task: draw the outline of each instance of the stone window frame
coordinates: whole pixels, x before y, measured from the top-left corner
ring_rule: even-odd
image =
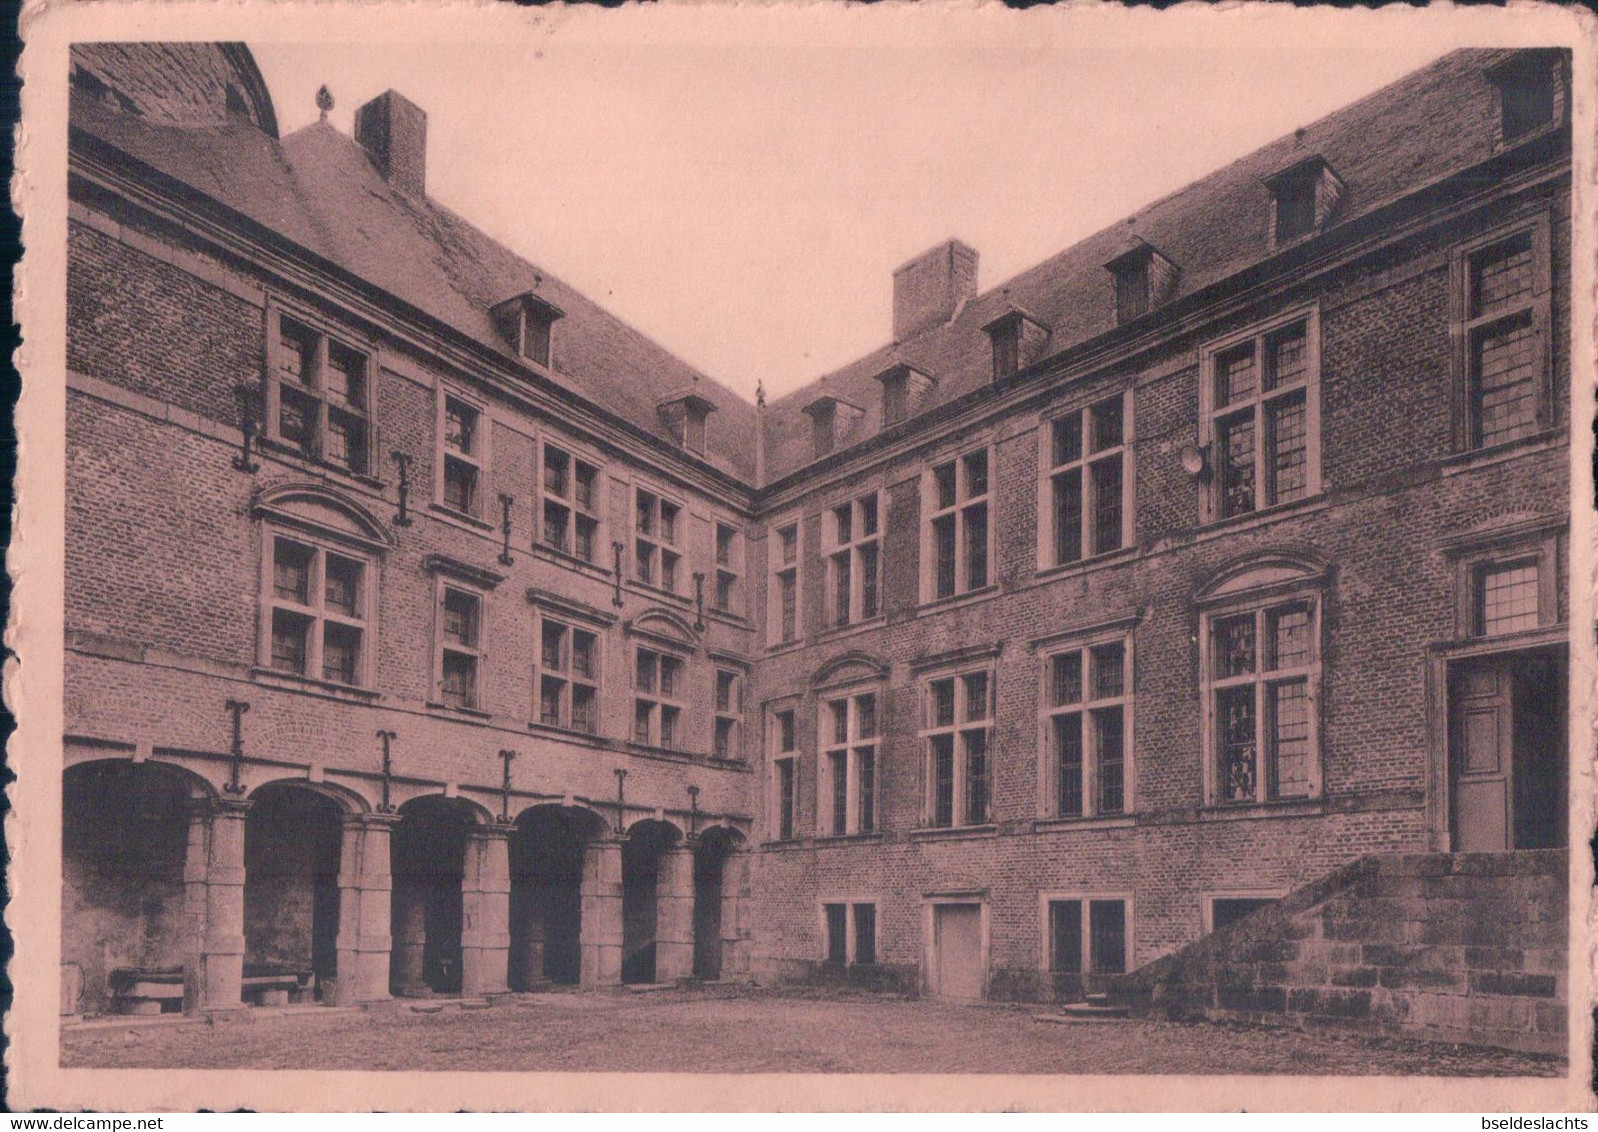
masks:
[[[467,521],[480,528],[489,529],[493,526],[485,518],[487,501],[492,493],[491,466],[491,444],[492,422],[487,402],[466,393],[457,387],[442,385],[438,389],[435,426],[434,495],[433,506],[444,514]],[[447,502],[446,471],[452,461],[475,469],[475,490],[471,508],[463,510]],[[476,451],[461,450],[448,443],[447,421],[452,403],[476,414]]]
[[[631,661],[632,710],[629,717],[629,740],[635,746],[682,753],[689,750],[685,742],[689,704],[686,694],[691,682],[692,657],[690,647],[667,642],[665,638],[652,635],[647,639],[633,643]],[[651,657],[652,688],[645,688],[639,678],[646,653]],[[667,660],[678,666],[671,694],[666,693],[664,676]],[[647,720],[645,737],[639,738],[638,724],[640,708],[647,708]],[[665,735],[667,719],[671,720],[671,736]]]
[[[713,721],[711,751],[711,757],[725,761],[743,761],[743,733],[747,672],[741,664],[717,658],[712,668],[712,695]],[[724,677],[730,690],[728,702],[723,707],[722,692]],[[722,739],[724,733],[727,737],[724,744]]]
[[[930,831],[986,829],[994,824],[994,786],[996,781],[998,674],[997,653],[970,662],[945,665],[918,673],[918,746],[922,754],[922,795],[920,811],[920,829]],[[950,820],[942,823],[938,816],[939,783],[935,750],[937,740],[950,737],[952,749]],[[966,736],[981,732],[985,798],[981,812],[973,815],[971,807],[971,752]],[[952,682],[952,720],[947,724],[937,723],[934,686]],[[970,717],[970,681],[979,675],[986,683],[984,716]]]
[[[1323,702],[1322,690],[1326,641],[1324,577],[1300,577],[1281,583],[1233,593],[1203,603],[1199,613],[1198,640],[1205,806],[1232,809],[1318,801],[1324,793]],[[1266,735],[1267,714],[1263,690],[1276,684],[1303,681],[1306,686],[1308,719],[1307,790],[1302,794],[1276,798],[1270,795]],[[1217,696],[1228,688],[1248,686],[1255,690],[1254,791],[1252,798],[1227,800],[1220,783]],[[1308,664],[1278,669],[1264,670],[1263,659],[1266,638],[1264,628],[1270,612],[1293,606],[1308,606],[1312,623],[1309,638],[1313,654]],[[1212,654],[1212,634],[1216,622],[1250,614],[1254,617],[1254,671],[1245,675],[1223,678],[1215,676]]]
[[[534,718],[542,726],[597,737],[601,729],[604,677],[604,634],[597,624],[583,623],[581,619],[537,609],[535,613],[536,629],[534,639],[537,651],[534,661],[535,677],[533,691]],[[587,676],[579,674],[575,663],[577,634],[584,634],[591,642],[591,670]],[[579,687],[589,689],[592,726],[587,728],[577,725],[576,692]],[[548,666],[546,633],[554,626],[563,634],[558,667]],[[550,680],[559,681],[556,720],[547,720],[544,708],[544,686]]]
[[[714,570],[711,599],[707,604],[711,611],[736,617],[742,616],[745,605],[746,544],[744,530],[737,522],[714,518],[711,524],[712,529]]]
[[[561,440],[557,442],[545,437],[540,438],[537,469],[539,502],[535,548],[603,570],[602,549],[606,544],[605,498],[606,478],[605,464],[580,447]],[[551,489],[548,465],[551,453],[566,460],[567,491],[562,493]],[[567,516],[566,536],[562,543],[551,542],[549,515],[551,508],[563,509]],[[578,496],[579,467],[586,467],[593,472],[593,496],[588,506],[583,505]],[[577,532],[584,521],[591,523],[591,555],[585,556],[578,552]]]
[[[803,539],[804,527],[802,517],[796,514],[769,523],[767,539],[768,567],[768,600],[767,643],[770,648],[789,646],[805,640],[804,603]],[[783,636],[782,580],[785,575],[792,575],[794,601],[793,636]],[[794,559],[790,562],[783,559],[783,536],[791,529],[794,534]]]
[[[1561,624],[1559,617],[1559,548],[1567,524],[1562,518],[1524,520],[1495,530],[1469,533],[1443,541],[1441,548],[1453,571],[1455,599],[1455,637],[1457,641],[1514,643],[1521,636],[1537,636]],[[1481,616],[1479,581],[1485,570],[1523,562],[1535,563],[1538,571],[1538,626],[1490,636],[1478,630]]]
[[[997,496],[994,487],[994,444],[984,441],[947,458],[932,461],[920,476],[921,527],[920,598],[922,606],[950,601],[969,594],[984,592],[994,587],[996,511]],[[947,594],[940,593],[936,530],[938,522],[953,519],[954,529],[953,589]],[[970,566],[970,516],[980,510],[985,524],[983,576],[978,585],[972,582]],[[954,468],[954,501],[945,507],[939,503],[939,475],[945,468]],[[969,483],[971,459],[979,455],[984,458],[986,471],[983,491],[971,494]]]
[[[882,596],[883,503],[881,489],[872,488],[826,508],[821,515],[825,590],[822,606],[825,625],[830,629],[840,629],[877,620],[884,615]],[[840,560],[847,565],[848,575],[845,616],[840,617],[838,589],[842,567]],[[849,516],[848,540],[842,539],[843,528],[839,513],[846,510]],[[868,571],[863,562],[868,552],[875,554],[875,567]],[[866,601],[868,576],[874,605],[868,609]],[[866,532],[865,516],[869,513],[874,521],[870,533]]]
[[[1135,391],[1130,385],[1118,393],[1100,395],[1044,417],[1038,429],[1038,523],[1037,568],[1039,572],[1085,563],[1129,548],[1136,540],[1135,441]],[[1121,463],[1121,521],[1118,545],[1101,551],[1094,548],[1096,510],[1091,483],[1091,469],[1116,457]],[[1063,559],[1059,554],[1058,508],[1055,500],[1057,481],[1075,471],[1080,473],[1079,495],[1081,540],[1078,556]],[[1094,412],[1120,398],[1121,402],[1121,440],[1095,451],[1092,446]],[[1079,418],[1077,457],[1056,463],[1056,432],[1073,417]]]
[[[879,833],[881,829],[881,757],[886,736],[883,731],[885,701],[882,681],[875,679],[817,689],[816,695],[817,775],[816,837],[832,839]],[[837,829],[835,759],[841,754],[844,761],[844,809],[842,829]],[[874,703],[870,733],[862,733],[860,701],[867,699]],[[836,707],[846,703],[845,737],[840,742],[836,736]],[[870,765],[869,788],[863,786],[863,767]]]
[[[1552,216],[1547,210],[1538,210],[1457,244],[1450,253],[1450,335],[1453,376],[1452,399],[1453,449],[1458,453],[1489,452],[1530,442],[1557,424],[1557,408],[1553,394],[1552,335]],[[1517,318],[1529,318],[1536,341],[1536,370],[1533,380],[1534,426],[1520,435],[1484,448],[1476,441],[1478,425],[1474,408],[1473,344],[1477,334]],[[1516,239],[1530,238],[1532,254],[1532,293],[1525,301],[1477,316],[1471,316],[1471,293],[1473,265],[1478,258]]]
[[[432,672],[430,706],[444,707],[464,712],[486,715],[486,683],[488,652],[488,589],[457,576],[440,572],[434,579],[434,623]],[[460,594],[476,602],[476,640],[471,643],[449,640],[447,626],[447,603],[451,594]],[[470,702],[452,703],[444,695],[445,663],[447,653],[472,659],[473,686]]]
[[[848,968],[858,966],[875,966],[881,963],[881,918],[877,897],[854,894],[825,894],[817,901],[821,959],[823,964]],[[830,911],[834,908],[842,909],[843,915],[845,954],[841,963],[832,957]],[[870,958],[864,960],[860,958],[860,909],[870,909],[871,937],[872,945]]]
[[[1135,636],[1138,614],[1132,614],[1110,621],[1040,639],[1032,644],[1040,656],[1038,705],[1039,779],[1039,815],[1042,820],[1085,821],[1126,818],[1136,813]],[[1102,811],[1099,787],[1099,755],[1096,731],[1088,724],[1093,713],[1116,709],[1122,712],[1122,807],[1114,811]],[[1076,815],[1060,813],[1060,766],[1055,734],[1055,719],[1072,713],[1080,717],[1084,737],[1083,752],[1082,812]],[[1093,697],[1093,652],[1111,643],[1122,646],[1122,690],[1118,696]],[[1073,654],[1080,657],[1081,698],[1073,703],[1054,705],[1052,693],[1055,659]]]
[[[801,698],[796,696],[767,704],[765,709],[767,762],[770,767],[770,804],[767,812],[776,816],[768,835],[773,841],[792,841],[800,839],[801,773],[800,724]],[[791,793],[785,812],[780,766],[785,763],[789,765]],[[784,747],[782,716],[787,716],[790,745]]]
[[[630,520],[632,532],[632,582],[646,588],[680,597],[688,569],[688,561],[685,544],[689,514],[688,509],[679,498],[647,484],[635,482],[629,494],[632,502]],[[639,521],[639,504],[644,497],[649,497],[650,528],[645,531]],[[667,508],[672,512],[670,537],[667,537]],[[649,576],[644,578],[646,568]]]
[[[378,627],[377,596],[380,578],[377,556],[370,550],[355,547],[351,542],[307,529],[269,522],[263,523],[257,661],[259,669],[272,675],[339,689],[371,690],[375,683],[375,662]],[[312,601],[302,604],[276,595],[275,576],[277,546],[280,540],[309,550],[313,556],[307,582]],[[361,566],[359,617],[328,609],[325,590],[326,558],[330,554]],[[279,608],[309,620],[304,672],[276,667],[273,656],[274,625]],[[328,625],[341,625],[361,633],[356,678],[353,682],[326,678],[324,660],[325,630]]]
[[[333,327],[330,322],[269,295],[264,308],[266,345],[262,395],[262,437],[269,448],[367,483],[375,483],[380,445],[378,422],[378,376],[382,370],[378,345],[363,336]],[[316,404],[306,444],[284,439],[281,426],[285,322],[293,325],[314,341],[313,371],[296,394]],[[361,359],[365,407],[354,412],[347,401],[335,398],[323,383],[330,366],[329,355],[335,346]],[[361,467],[326,456],[330,416],[337,412],[363,422],[365,458]]]
[[[1047,889],[1038,892],[1040,936],[1039,969],[1045,976],[1060,974],[1087,976],[1120,974],[1134,969],[1136,952],[1135,892],[1130,889],[1059,890]],[[1052,904],[1074,902],[1080,903],[1082,911],[1080,953],[1083,967],[1092,968],[1092,903],[1120,902],[1123,906],[1124,926],[1122,972],[1102,972],[1089,969],[1072,972],[1055,970],[1055,954]]]
[[[1322,362],[1320,306],[1317,302],[1294,307],[1203,345],[1200,350],[1198,444],[1208,454],[1206,487],[1201,493],[1201,523],[1205,525],[1302,505],[1323,492],[1322,443]],[[1268,444],[1264,425],[1269,406],[1301,394],[1304,402],[1305,456],[1305,485],[1303,493],[1293,500],[1270,501],[1266,484]],[[1227,514],[1223,505],[1224,479],[1218,424],[1225,418],[1236,418],[1247,411],[1253,422],[1254,505],[1250,510]],[[1288,388],[1264,390],[1265,354],[1271,339],[1300,321],[1305,327],[1306,354],[1304,379]],[[1248,400],[1216,405],[1217,361],[1246,343],[1253,343],[1256,369],[1256,388]]]

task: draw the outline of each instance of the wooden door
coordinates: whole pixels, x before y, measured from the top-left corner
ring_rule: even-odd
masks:
[[[1450,760],[1452,781],[1453,847],[1454,852],[1500,852],[1514,847],[1512,817],[1513,773],[1513,683],[1506,665],[1498,659],[1465,662],[1455,667],[1450,676]]]
[[[962,999],[980,999],[983,993],[984,977],[982,960],[981,906],[977,904],[947,904],[934,906],[934,947],[936,982],[935,993],[943,997]]]

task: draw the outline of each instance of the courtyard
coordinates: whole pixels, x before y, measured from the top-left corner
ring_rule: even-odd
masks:
[[[488,1007],[448,1000],[404,1002],[388,1013],[324,1008],[255,1009],[236,1022],[107,1019],[63,1029],[61,1063],[66,1068],[583,1071],[765,1073],[1303,1074],[1330,1075],[1561,1076],[1564,1059],[1351,1034],[1137,1020],[1043,1021],[1048,1009],[1033,1005],[969,1004],[820,990],[708,987],[631,992],[523,994]]]

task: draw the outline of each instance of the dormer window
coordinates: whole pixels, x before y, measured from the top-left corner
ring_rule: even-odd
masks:
[[[697,455],[704,455],[706,448],[707,426],[708,416],[718,408],[713,402],[696,393],[689,391],[672,395],[657,403],[657,409],[666,432],[676,443]]]
[[[554,323],[564,316],[564,312],[546,300],[532,293],[525,293],[497,305],[491,312],[500,332],[520,356],[546,370],[553,369]]]
[[[1049,338],[1049,326],[1019,308],[1013,306],[981,328],[990,336],[993,362],[992,380],[998,382],[1013,376],[1041,358]]]
[[[824,395],[807,404],[802,411],[811,417],[812,425],[812,448],[814,458],[819,458],[835,450],[850,433],[854,424],[863,414],[863,410],[851,403],[830,395]]]
[[[1147,242],[1137,241],[1131,248],[1106,264],[1114,279],[1118,326],[1140,317],[1174,297],[1179,268]]]
[[[1487,77],[1498,89],[1500,113],[1499,144],[1510,144],[1560,120],[1562,116],[1561,50],[1538,50],[1519,53],[1488,71]]]
[[[906,364],[899,364],[876,376],[882,387],[882,427],[888,427],[915,414],[936,382],[933,378]]]
[[[1343,193],[1343,184],[1322,157],[1316,155],[1300,162],[1268,179],[1266,184],[1272,195],[1272,244],[1278,247],[1298,240],[1324,228],[1334,213]]]

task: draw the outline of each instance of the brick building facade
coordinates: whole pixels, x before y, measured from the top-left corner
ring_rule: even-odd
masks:
[[[286,995],[365,1003],[414,992],[484,994],[554,983],[834,975],[958,997],[1074,998],[1369,854],[1531,850],[1565,845],[1570,209],[1569,57],[1557,51],[1462,51],[1229,166],[990,291],[977,290],[977,251],[951,240],[895,272],[893,344],[772,404],[750,405],[426,198],[426,114],[392,91],[359,110],[353,139],[322,122],[280,139],[266,87],[242,46],[96,46],[74,51],[68,292],[68,547],[63,1010],[222,1008]]]

